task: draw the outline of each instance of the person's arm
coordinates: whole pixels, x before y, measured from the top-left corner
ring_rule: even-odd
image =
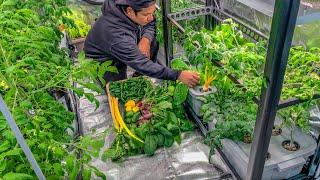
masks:
[[[129,42],[134,42],[134,40],[129,38],[123,38],[111,46],[111,55],[122,62],[131,67],[140,73],[152,77],[167,80],[178,80],[190,87],[194,87],[198,84],[200,79],[199,74],[195,72],[185,71],[176,71],[151,61],[144,55],[141,52],[136,44]]]
[[[156,21],[154,16],[154,20],[146,25],[142,27],[142,38],[146,38],[149,39],[150,43],[155,37],[156,31]]]
[[[154,40],[156,31],[155,29],[156,27],[156,20],[154,20],[148,24],[144,26],[143,26],[141,34],[142,34],[142,36],[139,42],[138,46],[142,54],[146,55],[150,60],[150,45],[152,40]]]
[[[145,55],[150,59],[151,59],[151,42],[148,38],[144,37],[142,37],[138,44],[138,47],[141,53]]]
[[[112,44],[110,48],[111,55],[134,69],[140,73],[151,77],[168,80],[177,80],[179,76],[181,73],[180,71],[176,71],[169,68],[153,62],[149,60],[146,56],[142,54],[137,45],[135,44],[133,39],[126,37],[128,38],[125,38],[119,39],[119,41]]]

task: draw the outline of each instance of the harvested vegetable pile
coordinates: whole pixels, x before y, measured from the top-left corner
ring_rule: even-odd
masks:
[[[138,77],[136,78],[132,78],[128,79],[125,81],[112,82],[110,85],[110,91],[111,95],[116,97],[119,98],[120,101],[125,102],[126,102],[131,99],[142,99],[148,90],[150,90],[152,85],[150,81],[148,81],[143,77]]]
[[[153,155],[158,148],[163,147],[168,147],[172,146],[174,142],[181,143],[181,133],[192,130],[194,125],[186,119],[183,104],[187,97],[188,89],[185,85],[175,82],[164,81],[163,84],[154,87],[149,80],[143,77],[139,77],[137,78],[131,78],[125,81],[122,81],[110,83],[109,88],[110,93],[109,97],[111,101],[110,106],[111,112],[113,116],[115,129],[117,134],[110,148],[104,153],[103,157],[104,161],[110,158],[114,161],[123,161],[126,157],[139,154]],[[120,114],[119,105],[124,104],[124,113],[123,118]]]

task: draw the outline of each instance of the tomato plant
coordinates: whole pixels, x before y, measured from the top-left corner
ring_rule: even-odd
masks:
[[[218,93],[206,97],[206,102],[202,108],[203,121],[206,123],[212,121],[213,119],[217,120],[216,126],[207,136],[206,141],[213,149],[217,147],[221,146],[221,139],[226,138],[232,139],[238,141],[242,141],[251,136],[257,112],[257,107],[252,100],[253,96],[259,99],[261,91],[261,87],[266,86],[267,82],[263,76],[266,56],[266,46],[265,42],[252,43],[248,41],[243,37],[242,32],[237,29],[237,25],[230,20],[225,20],[222,24],[218,26],[212,31],[204,29],[198,32],[194,31],[188,31],[186,35],[187,37],[184,43],[184,48],[190,63],[193,67],[200,68],[206,67],[207,63],[218,61],[224,66],[217,71],[217,78],[213,84],[218,88]],[[294,97],[305,100],[310,100],[314,94],[319,94],[320,85],[319,76],[319,65],[320,61],[319,57],[319,48],[315,48],[306,49],[299,46],[291,48],[283,87],[281,97],[282,100]],[[295,127],[302,129],[308,128],[308,106],[303,106],[291,107],[280,112],[284,117],[283,125],[290,128],[292,133]],[[237,78],[245,89],[231,83],[225,75],[231,74]]]
[[[91,157],[96,157],[103,142],[99,138],[95,139],[90,135],[73,139],[67,132],[67,128],[73,130],[72,123],[74,119],[74,114],[70,112],[52,96],[53,92],[61,92],[73,91],[80,97],[84,96],[99,105],[93,94],[85,92],[84,87],[97,92],[102,92],[101,87],[92,82],[96,82],[98,63],[86,60],[83,53],[79,56],[78,63],[74,65],[68,55],[69,51],[58,48],[63,34],[59,31],[58,26],[62,22],[71,26],[73,21],[64,16],[69,12],[64,0],[34,1],[17,1],[5,0],[0,2],[0,92],[3,97],[35,157],[46,177],[56,179],[66,178],[75,179],[83,166],[83,176],[88,177],[92,172],[99,176],[104,177],[99,170],[89,164]],[[2,115],[0,113],[0,177],[23,178],[35,177],[36,176]],[[115,71],[108,61],[106,65],[102,66],[106,70]],[[83,86],[75,88],[72,83],[77,83]],[[78,157],[80,150],[83,154],[79,160]]]

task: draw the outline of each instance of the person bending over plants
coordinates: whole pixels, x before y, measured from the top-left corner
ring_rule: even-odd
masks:
[[[155,22],[154,13],[156,9],[156,0],[106,0],[102,7],[102,14],[97,20],[90,31],[85,41],[84,50],[88,58],[91,58],[104,63],[107,60],[112,60],[112,65],[118,68],[118,72],[106,72],[103,78],[108,82],[126,79],[127,66],[131,67],[139,73],[152,77],[168,80],[178,80],[190,87],[196,86],[199,82],[200,78],[198,73],[190,71],[177,71],[161,65],[156,62],[156,58],[159,47],[155,37]]]

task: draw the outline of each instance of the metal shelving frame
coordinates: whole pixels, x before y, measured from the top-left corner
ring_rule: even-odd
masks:
[[[253,41],[258,41],[265,40],[269,42],[264,73],[264,76],[267,80],[267,87],[262,87],[261,98],[254,98],[254,100],[259,106],[254,133],[246,179],[253,179],[251,180],[261,179],[270,141],[272,129],[274,123],[277,110],[305,102],[296,98],[291,98],[280,102],[280,97],[283,84],[290,49],[300,3],[300,0],[286,0],[276,1],[275,6],[271,30],[270,37],[249,25],[238,18],[226,12],[220,7],[218,0],[205,0],[205,6],[187,9],[179,12],[171,12],[171,0],[161,0],[161,8],[163,17],[163,26],[165,54],[166,65],[169,66],[170,62],[173,58],[173,48],[172,25],[176,27],[181,33],[185,32],[184,28],[178,22],[182,20],[190,20],[202,16],[206,17],[205,26],[208,29],[212,29],[216,25],[220,23],[227,18],[231,18],[238,26],[245,36]],[[312,161],[309,171],[309,177],[311,177],[320,161],[320,153],[317,151]],[[187,109],[195,119],[203,134],[207,134],[208,130],[198,117],[197,118],[191,109],[187,107]],[[235,84],[242,85],[240,81],[231,74],[226,74]],[[216,66],[223,68],[223,64],[217,61],[213,61]],[[314,95],[313,99],[319,99],[320,95]],[[234,171],[233,173],[237,179],[240,177]],[[222,153],[218,148],[218,153]],[[300,174],[297,178],[301,178]],[[246,89],[242,86],[244,91]],[[224,158],[225,162],[228,160]],[[230,166],[232,164],[226,163]]]

